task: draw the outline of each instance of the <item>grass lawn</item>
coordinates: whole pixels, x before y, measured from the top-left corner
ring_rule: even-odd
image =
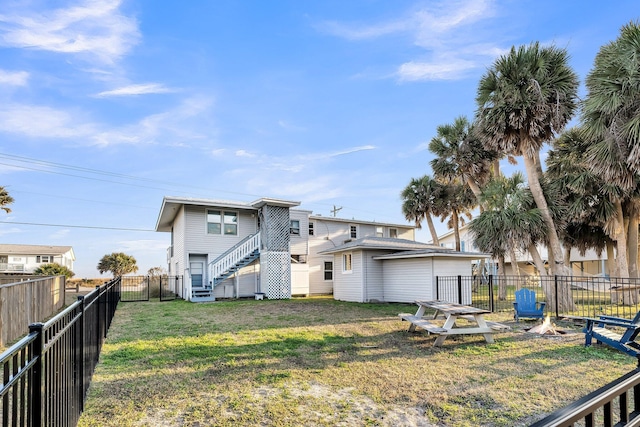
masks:
[[[362,304],[338,302],[326,297],[277,301],[245,300],[198,304],[181,301],[130,303],[120,303],[102,353],[79,426],[503,426],[524,426],[635,368],[636,360],[603,346],[584,348],[584,337],[577,326],[558,325],[575,331],[560,337],[537,337],[522,331],[534,322],[513,323],[510,312],[490,315],[486,318],[509,324],[514,330],[495,335],[496,343],[487,345],[482,336],[448,337],[441,348],[431,347],[435,338],[423,332],[407,333],[408,324],[397,319],[400,312],[414,312],[417,307],[406,304]]]

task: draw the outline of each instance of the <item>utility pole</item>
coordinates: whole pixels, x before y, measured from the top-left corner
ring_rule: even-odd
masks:
[[[335,218],[337,213],[337,212],[341,210],[343,208],[341,207],[336,207],[336,205],[333,205],[333,209],[329,211],[334,214],[333,215]]]

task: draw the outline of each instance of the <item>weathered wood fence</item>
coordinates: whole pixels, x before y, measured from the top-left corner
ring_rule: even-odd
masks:
[[[0,347],[4,347],[8,343],[28,333],[28,325],[37,322],[42,322],[58,312],[65,305],[65,276],[47,277],[9,284],[0,285]]]

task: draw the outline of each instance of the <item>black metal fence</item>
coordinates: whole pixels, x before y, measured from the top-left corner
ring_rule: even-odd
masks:
[[[180,298],[184,295],[184,285],[182,276],[161,276],[157,279],[159,280],[160,298],[161,301],[171,301]]]
[[[83,409],[85,397],[105,338],[121,296],[121,280],[116,278],[84,296],[79,296],[77,301],[47,322],[29,325],[30,333],[0,355],[0,368],[2,375],[0,386],[0,426],[75,426]]]
[[[181,298],[184,293],[183,288],[183,280],[182,276],[122,276],[122,302],[131,302],[148,301],[152,299],[158,298],[162,301],[169,301]]]
[[[620,317],[633,317],[640,309],[640,279],[566,276],[512,276],[491,275],[487,276],[436,276],[436,298],[464,304],[468,304],[494,312],[513,310],[516,290],[526,288],[536,291],[536,300],[546,302],[546,312],[557,317],[568,316],[593,317],[604,314]],[[568,299],[571,304],[561,304]]]
[[[573,403],[553,413],[529,427],[572,427],[577,425],[592,426],[638,426],[640,421],[640,369],[635,369],[616,380],[606,385]]]

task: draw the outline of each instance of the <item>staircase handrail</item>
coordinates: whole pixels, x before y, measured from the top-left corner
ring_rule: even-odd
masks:
[[[209,263],[209,277],[212,282],[217,278],[221,276],[235,265],[260,247],[260,232],[256,232],[255,234],[248,236],[225,252]]]

